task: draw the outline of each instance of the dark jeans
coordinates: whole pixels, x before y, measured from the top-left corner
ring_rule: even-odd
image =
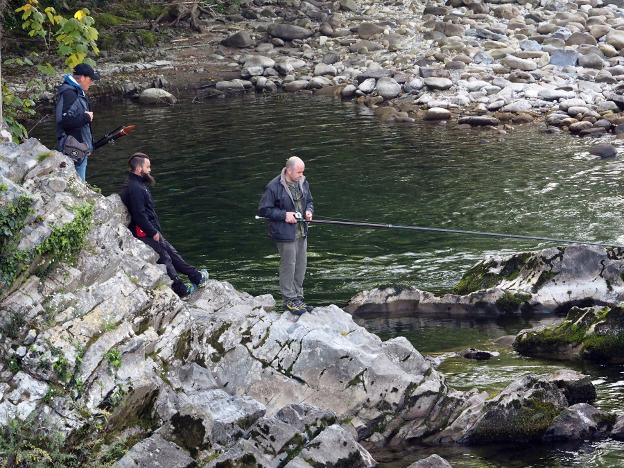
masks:
[[[158,263],[165,264],[168,276],[173,280],[172,290],[180,296],[186,295],[187,289],[185,285],[178,277],[178,273],[186,275],[190,281],[196,284],[200,282],[202,278],[201,273],[194,267],[188,264],[180,255],[177,251],[164,237],[161,232],[160,237],[160,241],[156,241],[151,237],[139,238],[160,255]]]

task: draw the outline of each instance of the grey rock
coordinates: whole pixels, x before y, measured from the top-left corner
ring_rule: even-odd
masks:
[[[561,67],[576,66],[579,59],[579,55],[575,50],[556,50],[550,51],[550,64]]]
[[[307,80],[297,80],[290,82],[283,85],[284,90],[288,92],[294,92],[303,90],[307,88],[309,83]]]
[[[606,143],[603,143],[592,146],[589,151],[591,155],[592,154],[598,156],[602,159],[615,158],[617,155],[617,149],[613,145]]]
[[[462,124],[466,124],[474,126],[496,126],[500,123],[498,119],[494,117],[490,116],[467,116],[459,118],[458,123]]]
[[[528,111],[532,109],[532,106],[530,102],[526,100],[517,100],[506,105],[502,107],[501,111],[508,112],[513,112],[515,113]]]
[[[339,4],[341,9],[346,11],[357,12],[358,8],[357,3],[353,0],[339,0]]]
[[[444,108],[436,107],[432,107],[426,111],[423,117],[424,120],[431,121],[447,120],[451,118],[451,114],[449,110]]]
[[[425,85],[429,88],[437,90],[445,90],[450,88],[453,86],[453,82],[447,78],[442,78],[430,77],[423,80]]]
[[[189,453],[174,443],[164,439],[158,434],[154,434],[148,438],[142,441],[133,446],[114,466],[118,468],[133,468],[137,467],[144,468],[184,468],[194,466],[195,462]]]
[[[586,403],[578,403],[567,408],[555,418],[550,426],[546,431],[543,437],[544,441],[565,441],[595,439],[606,437],[611,429],[610,417],[605,413]]]
[[[586,68],[601,69],[605,67],[605,63],[603,59],[599,55],[594,53],[591,53],[586,55],[581,55],[578,60],[578,65]]]
[[[443,458],[436,454],[434,454],[426,458],[420,460],[409,465],[407,468],[452,468],[451,464]]]
[[[400,85],[392,78],[387,77],[383,77],[378,79],[376,85],[376,92],[385,99],[391,99],[396,97],[400,94],[402,89]]]
[[[624,440],[624,415],[618,415],[616,419],[616,420],[611,432],[611,437],[617,440]]]
[[[351,436],[340,425],[331,425],[309,443],[305,447],[299,455],[300,458],[307,461],[315,466],[349,466],[361,468],[378,466],[368,451],[358,444],[354,442]]]
[[[374,36],[378,34],[382,34],[384,31],[384,27],[368,22],[364,22],[359,25],[357,30],[358,34],[361,39],[365,39],[367,40]]]
[[[342,89],[341,94],[342,97],[347,99],[353,97],[358,88],[355,85],[349,84]]]
[[[570,406],[579,403],[592,403],[596,398],[596,389],[591,380],[590,376],[568,369],[561,369],[552,374],[548,375],[546,378],[557,385],[563,392]]]
[[[291,41],[297,39],[304,39],[310,37],[313,33],[313,31],[299,26],[287,24],[275,23],[269,26],[268,31],[271,36],[279,38],[284,40]]]
[[[508,55],[500,61],[502,64],[510,68],[519,70],[528,71],[536,70],[537,66],[536,62],[530,59],[526,59],[520,58],[512,55]]]
[[[322,63],[316,65],[313,72],[315,76],[322,76],[327,75],[336,76],[337,72],[335,67],[333,65],[329,65]]]
[[[375,88],[377,79],[373,78],[368,78],[363,81],[359,84],[358,89],[359,90],[364,93],[372,93]]]
[[[228,47],[232,47],[243,48],[255,46],[255,42],[251,36],[248,31],[240,31],[223,40],[222,44]]]
[[[157,88],[148,88],[141,92],[139,96],[139,103],[147,105],[172,105],[176,103],[177,99],[170,93],[163,89]]]

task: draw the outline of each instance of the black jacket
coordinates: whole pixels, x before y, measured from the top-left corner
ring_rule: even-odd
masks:
[[[135,226],[139,226],[145,233],[150,238],[154,236],[157,232],[161,232],[161,229],[158,217],[155,211],[154,203],[150,192],[147,185],[141,176],[130,173],[126,182],[120,193],[121,199],[126,206],[131,216],[131,221],[129,227],[134,235],[138,237],[136,231]]]
[[[85,111],[91,111],[91,106],[88,98],[81,88],[66,78],[65,82],[57,89],[55,114],[57,143],[57,149],[61,151],[66,135],[71,135],[79,141],[88,145],[91,152],[93,151],[93,140],[91,122]]]
[[[269,182],[266,187],[258,207],[258,215],[269,219],[268,232],[270,237],[275,241],[294,241],[296,238],[296,224],[290,224],[285,222],[286,212],[292,212],[296,211],[294,201],[284,179],[284,170],[282,173]],[[303,176],[299,183],[303,195],[304,215],[306,211],[314,212],[313,200],[307,180]],[[307,237],[307,224],[304,222],[304,232]]]

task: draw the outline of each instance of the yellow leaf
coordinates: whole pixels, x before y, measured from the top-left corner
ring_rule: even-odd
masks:
[[[82,9],[75,12],[74,17],[75,18],[80,21],[81,21],[87,16],[84,9]]]

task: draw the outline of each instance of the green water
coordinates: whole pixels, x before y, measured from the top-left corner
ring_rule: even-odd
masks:
[[[278,298],[277,270],[278,258],[262,223],[252,219],[264,185],[279,172],[285,159],[293,153],[303,157],[315,202],[316,216],[376,222],[467,229],[607,242],[623,242],[621,215],[624,205],[620,187],[624,166],[621,160],[602,161],[586,152],[593,141],[540,133],[534,126],[524,126],[505,135],[451,125],[384,125],[372,117],[370,110],[348,103],[305,96],[246,96],[194,104],[189,97],[173,107],[149,108],[125,102],[96,103],[94,128],[97,136],[121,124],[138,124],[136,133],[100,150],[88,165],[88,180],[107,194],[117,191],[125,179],[127,157],[136,150],[151,154],[153,173],[159,183],[152,189],[165,234],[191,264],[208,268],[213,278],[230,281],[238,288],[254,294],[270,293]],[[310,230],[306,301],[317,304],[344,303],[358,291],[386,284],[407,284],[430,290],[448,290],[466,269],[485,255],[504,254],[553,245],[527,241],[396,231],[314,226]],[[546,373],[564,365],[526,359],[494,343],[496,337],[512,334],[535,323],[519,318],[508,322],[422,318],[381,318],[358,322],[385,338],[404,334],[421,352],[439,357],[473,346],[501,353],[489,362],[475,362],[448,356],[440,366],[452,386],[462,389],[476,387],[494,393],[525,372]],[[604,441],[574,447],[484,448],[439,448],[434,450],[458,466],[622,466],[624,447],[620,442]],[[600,408],[621,409],[622,368],[583,367],[578,369],[590,373],[598,386]],[[425,449],[410,453],[389,454],[387,466],[404,466],[429,454]],[[47,121],[33,132],[47,144],[53,144],[53,124]]]

